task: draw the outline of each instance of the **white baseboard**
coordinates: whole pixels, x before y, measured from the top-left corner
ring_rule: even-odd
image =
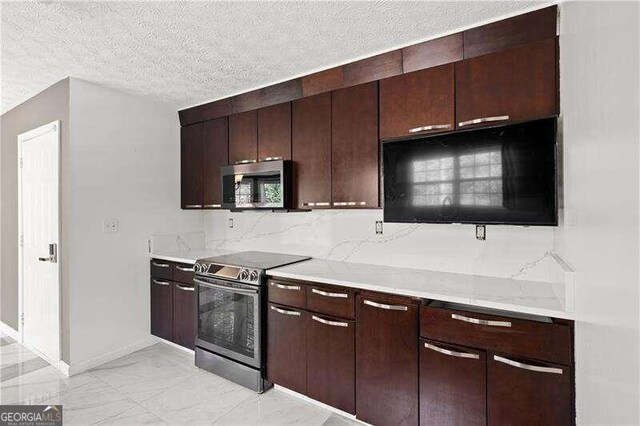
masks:
[[[129,354],[153,345],[158,341],[154,338],[150,336],[137,342],[115,350],[78,363],[72,363],[68,365],[68,375],[73,376],[91,369]]]
[[[274,390],[290,395],[330,411],[352,420],[363,425],[370,425],[366,423],[359,420],[353,415],[343,411],[331,406],[325,404],[294,391],[276,384],[274,384]]]
[[[5,334],[14,340],[18,342],[20,342],[20,336],[19,331],[14,329],[10,326],[3,322],[0,322],[0,332],[4,333]]]

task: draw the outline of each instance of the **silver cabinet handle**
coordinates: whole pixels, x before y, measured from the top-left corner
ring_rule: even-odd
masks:
[[[306,202],[302,204],[304,205],[302,206],[315,207],[313,206],[320,207],[326,207],[332,205],[328,202]]]
[[[204,207],[207,208],[220,208],[221,206],[221,204],[205,204]]]
[[[270,161],[274,161],[283,160],[283,157],[281,156],[276,156],[272,157],[266,157],[260,160],[261,161],[267,162]]]
[[[342,322],[326,320],[317,316],[313,315],[312,314],[312,319],[323,324],[332,326],[343,327],[347,327],[350,325],[346,322]]]
[[[409,129],[408,133],[416,133],[426,131],[438,130],[451,128],[451,124],[438,124],[434,125],[429,125],[417,127]]]
[[[245,159],[241,160],[239,160],[233,163],[237,165],[244,164],[256,163],[258,161],[254,159],[249,160]]]
[[[366,205],[366,202],[364,201],[357,202],[355,201],[347,201],[343,202],[334,202],[333,205],[336,206],[362,206]]]
[[[460,121],[458,125],[461,127],[474,124],[478,124],[488,122],[492,122],[509,120],[509,115],[502,115],[504,116],[499,116],[485,117],[473,119],[461,122]]]
[[[437,352],[450,356],[464,358],[475,359],[479,359],[479,355],[477,354],[463,352],[459,352],[446,349],[428,343],[424,343],[424,347]]]
[[[457,320],[470,323],[481,325],[493,326],[500,327],[511,327],[512,323],[508,321],[502,321],[486,320],[468,317],[461,315],[455,314],[451,314],[451,318]]]
[[[301,314],[300,312],[296,311],[281,309],[278,308],[272,305],[271,304],[270,309],[282,314],[293,316],[300,316]]]
[[[287,290],[294,290],[298,291],[302,289],[301,288],[300,286],[290,285],[286,285],[280,284],[273,282],[271,282],[270,285],[277,288]]]
[[[345,293],[337,293],[327,292],[317,289],[313,288],[311,289],[312,293],[318,294],[322,296],[336,298],[348,298],[349,295]]]
[[[156,267],[165,268],[167,268],[171,265],[167,264],[154,262],[152,262],[152,265]]]
[[[194,272],[194,267],[188,268],[189,267],[176,266],[177,269],[184,272]]]
[[[527,364],[519,362],[506,358],[500,356],[494,355],[493,357],[495,361],[509,365],[514,367],[531,371],[546,373],[557,374],[563,375],[563,371],[561,368],[545,367]]]
[[[161,281],[154,279],[152,280],[154,284],[165,286],[169,286],[170,284],[169,282],[165,281]]]
[[[187,286],[177,285],[177,288],[183,291],[187,291],[192,292],[194,291],[194,287],[190,286]]]
[[[364,304],[374,307],[387,310],[406,311],[408,310],[408,307],[400,305],[392,305],[374,302],[370,300],[364,300]]]
[[[239,288],[215,284],[196,279],[194,279],[194,282],[206,287],[227,291],[234,293],[245,294],[250,295],[254,295],[258,293],[258,289],[252,290],[254,289],[249,289]]]
[[[185,208],[200,208],[204,207],[200,204],[188,204],[190,205],[185,205]]]

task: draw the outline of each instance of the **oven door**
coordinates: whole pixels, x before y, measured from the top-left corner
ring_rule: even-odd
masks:
[[[290,174],[291,166],[290,161],[281,160],[268,162],[225,166],[221,167],[222,195],[222,207],[230,209],[285,209],[290,207]]]
[[[196,286],[196,346],[226,357],[257,368],[261,368],[260,313],[261,306],[260,297],[261,288],[229,281],[200,277],[196,277],[194,281]]]

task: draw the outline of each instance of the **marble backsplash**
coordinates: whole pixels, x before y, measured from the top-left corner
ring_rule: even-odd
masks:
[[[565,274],[557,254],[553,253],[554,227],[487,226],[487,241],[475,240],[475,225],[401,224],[385,223],[383,235],[375,235],[375,221],[382,220],[382,210],[317,210],[319,211],[290,213],[209,211],[203,213],[206,249],[250,250],[269,251],[305,255],[323,259],[424,269],[550,282],[564,282]]]

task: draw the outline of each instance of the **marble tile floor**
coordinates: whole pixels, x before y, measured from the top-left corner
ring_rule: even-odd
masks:
[[[214,375],[198,369],[193,365],[193,355],[161,343],[136,352],[75,376],[67,377],[9,337],[0,336],[0,404],[63,404],[64,425],[293,425],[344,426],[361,424],[320,407],[273,389],[261,395]]]

